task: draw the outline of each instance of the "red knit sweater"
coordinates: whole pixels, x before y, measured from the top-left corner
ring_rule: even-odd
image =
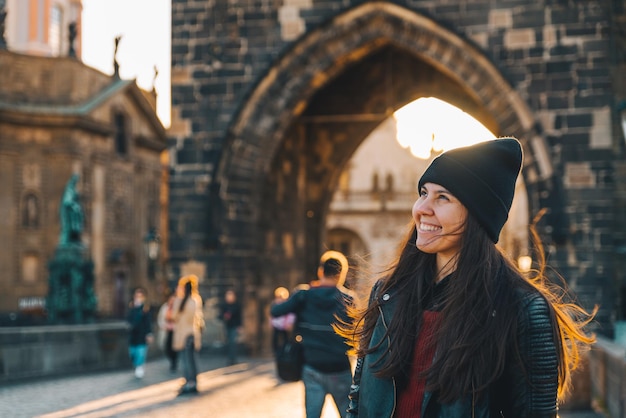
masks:
[[[399,393],[395,415],[396,418],[420,418],[426,382],[424,378],[419,376],[432,364],[436,348],[434,344],[430,344],[434,336],[440,312],[432,311],[424,311],[422,324],[416,343],[412,361],[410,376],[407,386]]]

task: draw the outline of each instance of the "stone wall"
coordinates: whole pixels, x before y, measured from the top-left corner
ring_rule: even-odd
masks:
[[[48,326],[0,328],[0,384],[11,381],[37,377],[69,375],[75,373],[115,369],[131,366],[128,353],[128,325],[124,322],[113,322],[105,324],[94,324],[63,326]]]
[[[625,13],[622,1],[454,1],[400,0],[392,2],[285,0],[276,6],[265,1],[228,1],[175,1],[172,5],[172,124],[169,142],[171,159],[170,252],[173,268],[191,260],[205,264],[211,291],[221,292],[226,286],[235,286],[247,298],[268,302],[269,287],[310,276],[320,251],[329,195],[336,187],[339,173],[360,142],[393,110],[421,96],[435,95],[469,112],[498,135],[515,135],[523,141],[526,160],[524,171],[531,217],[543,207],[551,209],[539,226],[552,265],[563,274],[587,309],[598,303],[601,331],[610,334],[619,273],[616,269],[615,214],[624,212],[623,202],[609,198],[615,194],[615,163],[624,157],[624,145],[616,121],[615,99],[625,91],[613,88],[619,75],[616,64],[624,60],[614,42]]]

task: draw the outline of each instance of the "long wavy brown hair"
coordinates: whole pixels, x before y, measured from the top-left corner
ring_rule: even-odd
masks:
[[[536,249],[537,268],[524,276],[511,261],[489,238],[483,229],[472,216],[468,215],[461,233],[461,248],[458,255],[456,269],[451,274],[444,296],[444,303],[434,341],[437,347],[437,357],[424,374],[429,390],[437,391],[440,402],[451,402],[468,393],[480,395],[502,375],[510,342],[516,340],[518,314],[516,290],[520,288],[538,292],[546,299],[553,318],[553,334],[557,348],[558,364],[558,395],[561,400],[569,389],[571,372],[578,366],[582,351],[595,341],[595,337],[586,333],[584,328],[592,320],[597,308],[590,314],[576,304],[562,285],[553,284],[547,277],[545,256],[533,223],[531,230]],[[384,340],[389,339],[389,347],[378,363],[373,364],[376,376],[383,378],[395,378],[401,388],[407,381],[425,301],[434,288],[436,269],[436,255],[422,252],[415,247],[417,232],[414,223],[402,244],[395,262],[381,280],[379,295],[392,290],[397,301],[397,308],[389,323]],[[379,301],[373,297],[370,304],[354,304],[348,308],[353,322],[337,326],[336,330],[350,340],[357,356],[364,356],[377,350],[379,345],[370,347],[371,337],[379,315]]]

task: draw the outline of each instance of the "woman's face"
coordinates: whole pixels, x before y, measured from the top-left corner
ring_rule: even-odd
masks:
[[[458,253],[461,243],[461,235],[467,215],[467,208],[444,187],[433,183],[425,183],[419,192],[419,197],[413,207],[412,213],[415,223],[417,232],[416,247],[426,253],[437,254],[439,260],[447,261]]]

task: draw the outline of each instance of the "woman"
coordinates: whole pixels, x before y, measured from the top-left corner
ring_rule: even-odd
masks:
[[[449,418],[486,417],[556,417],[558,398],[564,394],[569,382],[569,373],[576,365],[580,347],[594,341],[581,330],[592,318],[577,305],[561,303],[556,293],[546,283],[541,270],[537,279],[527,280],[495,245],[512,203],[516,180],[522,164],[522,151],[519,142],[512,138],[501,138],[444,153],[434,160],[419,181],[419,195],[412,212],[414,223],[397,260],[387,276],[373,286],[367,309],[353,311],[354,325],[341,331],[354,338],[357,360],[347,417]]]
[[[174,350],[172,345],[173,341],[173,332],[175,323],[173,318],[174,318],[173,306],[177,296],[172,292],[168,297],[167,301],[162,305],[158,312],[157,321],[160,330],[159,339],[159,346],[163,349],[170,364],[170,371],[174,373],[177,369],[177,358],[178,352]]]
[[[295,313],[289,313],[285,315],[277,317],[270,317],[270,323],[272,327],[272,347],[275,357],[286,343],[293,328],[296,318]],[[274,299],[271,305],[272,306],[285,302],[289,297],[289,290],[284,287],[277,287],[274,292]]]
[[[195,355],[195,351],[199,351],[201,347],[201,332],[203,327],[202,308],[202,301],[197,291],[197,284],[198,280],[195,275],[189,275],[184,277],[179,280],[177,292],[178,296],[174,304],[173,310],[174,314],[173,318],[175,323],[173,333],[173,348],[180,353],[183,369],[183,374],[186,381],[180,390],[179,394],[197,393],[197,371]]]

